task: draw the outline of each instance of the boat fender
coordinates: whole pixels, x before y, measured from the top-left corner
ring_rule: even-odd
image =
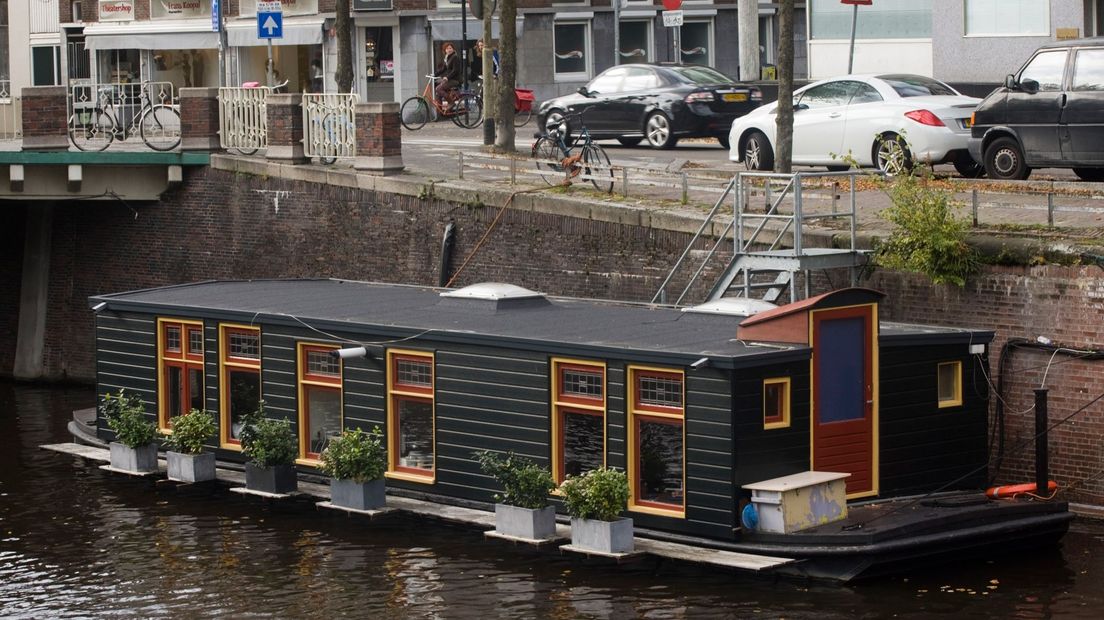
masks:
[[[991,498],[1008,498],[1026,494],[1032,494],[1036,493],[1036,483],[1024,483],[1022,484],[997,486],[986,489],[986,495]],[[1047,490],[1048,494],[1056,491],[1057,487],[1057,483],[1052,480],[1047,483]]]
[[[743,527],[748,530],[753,531],[757,529],[759,524],[759,519],[755,505],[749,502],[744,508],[741,513],[741,523]]]

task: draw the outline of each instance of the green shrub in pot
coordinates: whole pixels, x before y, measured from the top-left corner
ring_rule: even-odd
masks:
[[[168,479],[191,483],[212,480],[216,477],[215,453],[211,452],[204,452],[205,443],[217,430],[213,417],[209,412],[192,409],[189,413],[172,418],[172,433],[164,441],[169,450],[166,454]]]
[[[496,495],[495,515],[496,533],[506,537],[531,541],[545,541],[555,538],[555,508],[549,503],[549,495],[556,487],[550,470],[510,451],[505,454],[489,451],[475,452],[475,457],[484,472],[496,480],[503,488],[503,493]]]
[[[347,430],[339,437],[331,440],[320,456],[320,470],[331,476],[331,503],[336,506],[364,511],[379,509],[385,505],[385,484],[383,478],[387,463],[386,445],[381,430],[377,427],[367,433],[361,429]]]
[[[98,408],[98,415],[106,420],[107,425],[115,434],[115,441],[110,443],[110,467],[127,472],[142,474],[156,472],[158,468],[156,439],[158,435],[158,430],[155,424],[147,418],[141,398],[136,395],[121,389],[117,395],[105,394]]]

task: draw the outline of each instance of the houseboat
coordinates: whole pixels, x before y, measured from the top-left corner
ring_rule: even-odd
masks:
[[[125,391],[139,394],[162,430],[168,432],[172,418],[194,408],[213,412],[220,428],[213,449],[222,462],[241,461],[240,420],[263,400],[268,415],[289,420],[299,437],[299,471],[311,473],[327,440],[347,428],[382,428],[388,440],[387,492],[449,504],[489,508],[497,488],[472,456],[478,450],[512,451],[549,467],[557,481],[602,465],[626,470],[632,487],[628,511],[639,535],[802,560],[785,566],[789,572],[849,579],[900,563],[1016,542],[1053,542],[1065,532],[1071,515],[1063,503],[990,501],[975,492],[987,483],[990,331],[896,324],[879,320],[880,292],[859,288],[838,290],[779,307],[755,300],[727,299],[687,308],[549,297],[517,286],[490,282],[456,290],[331,279],[205,282],[94,296],[98,393]],[[853,508],[794,532],[757,527],[754,510],[770,482],[825,471]],[[104,420],[97,419],[95,432],[102,441],[112,438]]]

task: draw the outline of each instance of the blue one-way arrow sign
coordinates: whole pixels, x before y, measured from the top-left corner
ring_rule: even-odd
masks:
[[[278,39],[282,38],[282,12],[263,12],[257,11],[258,39]]]

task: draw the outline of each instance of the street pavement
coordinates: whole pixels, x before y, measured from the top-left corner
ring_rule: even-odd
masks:
[[[988,235],[1025,238],[1053,244],[1069,243],[1098,247],[1104,237],[1104,183],[1080,183],[1070,171],[1053,169],[1034,171],[1030,180],[1022,182],[999,182],[960,179],[950,165],[936,167],[935,175],[961,205],[960,215],[972,219],[976,193],[978,229]],[[617,175],[613,194],[599,194],[587,183],[578,181],[566,191],[576,198],[613,203],[622,202],[635,208],[708,210],[718,198],[727,180],[744,168],[727,159],[728,152],[714,140],[683,140],[672,150],[657,150],[646,147],[625,147],[613,140],[599,142],[610,156],[613,165],[631,168],[628,196],[622,196],[622,180]],[[488,160],[490,149],[483,144],[483,128],[463,129],[448,121],[439,121],[414,132],[403,128],[403,157],[407,173],[442,182],[474,186],[490,184],[506,190],[550,188],[536,173],[535,164],[525,158],[516,162],[515,185],[509,183],[508,160]],[[884,190],[869,181],[860,182],[856,197],[859,233],[884,237],[892,227],[878,214],[892,203]],[[850,208],[846,179],[841,179],[840,192],[832,192],[829,186],[805,194],[802,207],[806,213],[823,213]],[[535,119],[516,130],[515,145],[519,159],[529,157],[537,128]],[[681,204],[680,174],[688,175],[688,204]],[[473,164],[498,164],[499,170],[472,168]],[[753,209],[762,211],[755,201],[766,202],[762,195],[750,198]],[[834,230],[846,229],[848,225],[838,222],[823,225]],[[798,167],[797,171],[819,173],[825,169]],[[665,179],[675,186],[659,188],[653,184]],[[460,179],[460,153],[464,153],[464,179]]]

